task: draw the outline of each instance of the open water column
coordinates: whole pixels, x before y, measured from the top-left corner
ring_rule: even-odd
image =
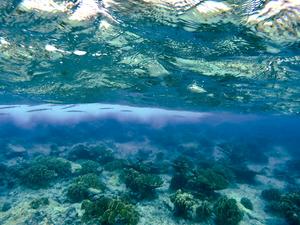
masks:
[[[300,54],[300,1],[295,0],[48,0],[0,0],[0,224],[9,225],[300,225]]]

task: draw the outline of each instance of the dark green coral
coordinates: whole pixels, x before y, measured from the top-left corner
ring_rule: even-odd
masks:
[[[253,210],[253,205],[250,199],[243,197],[240,201],[240,202],[246,209]]]
[[[71,149],[71,150],[68,155],[68,158],[72,160],[83,160],[83,159],[96,161],[102,164],[105,164],[114,160],[114,156],[112,151],[106,147],[102,145],[91,146],[89,145],[80,144],[75,146]]]
[[[102,171],[100,167],[100,164],[99,163],[92,160],[85,160],[80,162],[81,168],[79,171],[79,173],[83,175],[84,174],[95,173],[95,174],[103,172]]]
[[[20,172],[20,178],[22,183],[27,186],[31,188],[37,189],[38,188],[43,188],[47,187],[56,177],[56,174],[54,170],[49,170],[47,166],[39,164],[35,165],[31,165],[27,168]]]
[[[214,211],[216,216],[216,224],[219,225],[225,225],[223,224],[230,225],[237,225],[242,220],[243,216],[243,212],[238,208],[236,200],[231,198],[232,199],[230,199],[226,197],[222,197],[215,203],[214,207]]]
[[[83,184],[91,188],[100,189],[104,189],[104,184],[102,183],[97,175],[92,173],[90,173],[77,177],[74,181],[74,183],[81,184]]]
[[[105,164],[104,169],[108,171],[112,171],[124,169],[127,165],[128,164],[126,160],[122,159],[114,159],[114,160]]]
[[[101,197],[93,201],[89,200],[84,200],[81,205],[81,209],[85,210],[84,211],[84,213],[82,217],[83,222],[92,221],[90,220],[96,219],[100,220],[100,219],[103,214],[108,208],[108,206],[111,200],[110,198],[103,196],[101,196]]]
[[[143,198],[149,196],[153,195],[155,189],[162,186],[163,182],[163,180],[159,176],[151,174],[147,174],[141,173],[133,169],[128,169],[124,171],[124,177],[126,186],[141,197]]]
[[[62,178],[71,175],[71,164],[65,160],[61,158],[44,156],[40,156],[27,163],[26,163],[18,167],[18,170],[15,169],[14,174],[19,177],[22,183],[27,186],[34,189],[39,188],[44,188],[50,185],[52,181],[53,181],[57,178]]]
[[[34,199],[34,200],[30,202],[30,205],[32,209],[37,209],[41,207],[42,206],[49,205],[49,201],[48,198],[44,197],[38,199]]]
[[[205,221],[211,218],[213,213],[213,210],[211,204],[207,201],[203,201],[199,204],[198,205],[196,209],[196,219],[199,221]]]
[[[194,171],[188,182],[188,185],[190,189],[195,190],[207,192],[209,192],[217,190],[221,190],[227,188],[229,184],[229,182],[222,174],[218,173],[211,169],[199,169]]]
[[[279,199],[274,200],[272,201],[268,201],[267,208],[269,210],[273,213],[285,218],[289,225],[300,225],[300,193],[298,192],[292,192],[290,193],[282,194]]]
[[[270,188],[270,189],[263,190],[261,194],[261,196],[264,200],[269,201],[279,201],[281,197],[281,193],[280,190],[274,188]]]
[[[136,225],[139,220],[139,215],[134,206],[131,204],[126,203],[118,199],[110,198],[103,196],[98,199],[93,201],[87,200],[83,201],[81,208],[85,211],[82,218],[83,222],[92,221],[96,221],[101,224],[106,225],[122,224],[125,225]]]
[[[189,159],[184,156],[180,156],[178,157],[172,162],[172,166],[175,172],[178,173],[185,173],[189,171],[192,167],[192,163]]]
[[[289,224],[294,225],[300,225],[300,193],[298,192],[294,192],[296,193],[289,193],[283,196],[280,200],[280,206],[279,208],[281,212],[288,222]]]
[[[118,200],[111,200],[109,204],[107,209],[102,216],[101,220],[102,224],[110,224],[108,225],[121,224],[134,225],[138,223],[139,219],[139,215],[138,214],[133,206],[134,205],[123,203],[122,201]]]
[[[74,183],[69,186],[67,190],[67,194],[66,194],[68,198],[71,202],[80,202],[85,199],[88,199],[89,195],[88,187],[89,189],[89,187],[83,184]]]
[[[196,192],[200,195],[210,195],[215,191],[224,189],[228,187],[232,178],[232,176],[229,169],[217,164],[207,165],[202,165],[198,168],[190,169],[194,167],[184,158],[180,157],[173,162],[174,174],[171,180],[170,187],[172,190],[182,189],[191,191]],[[188,169],[189,164],[191,168]]]
[[[36,158],[33,161],[34,164],[38,164],[46,166],[49,170],[53,170],[59,177],[66,177],[70,176],[71,172],[71,163],[61,158],[49,156],[41,156]]]
[[[104,190],[105,187],[103,183],[102,183],[97,175],[92,173],[90,174],[86,174],[79,177],[75,179],[73,183],[68,187],[67,192],[67,196],[70,201],[75,202],[79,202],[85,199],[88,199],[89,195],[89,188],[92,188],[100,190]]]

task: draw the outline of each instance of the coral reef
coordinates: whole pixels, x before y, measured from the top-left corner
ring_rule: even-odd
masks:
[[[187,219],[191,221],[202,222],[207,221],[211,219],[213,214],[213,210],[210,202],[206,200],[201,201],[191,194],[187,192],[184,192],[180,189],[170,196],[170,199],[173,204],[173,209],[172,209],[175,216],[181,217]]]
[[[163,183],[163,180],[159,176],[151,174],[144,174],[137,171],[133,169],[126,169],[124,172],[124,178],[126,186],[129,188],[138,195],[138,197],[144,198],[146,197],[153,196],[154,192],[155,189],[161,187]]]
[[[177,157],[172,163],[172,166],[175,172],[178,173],[182,174],[187,173],[191,168],[192,170],[192,163],[187,157],[183,156],[181,156]]]
[[[101,219],[102,224],[108,224],[112,225],[117,224],[121,224],[134,225],[138,223],[139,217],[138,213],[137,213],[132,205],[128,204],[125,203],[120,200],[113,200],[108,204],[108,208],[105,211]]]
[[[246,141],[236,140],[237,141],[233,141],[226,143],[222,143],[218,145],[218,146],[225,155],[227,159],[231,165],[241,165],[246,163],[244,162],[265,163],[267,162],[267,156],[265,155],[265,151],[262,151],[264,145],[265,147],[266,143],[267,142],[258,142],[260,143],[254,142],[255,143],[249,142],[247,143]]]
[[[17,166],[11,168],[11,173],[20,179],[21,183],[22,183],[28,187],[35,189],[48,187],[51,183],[53,181],[58,178],[63,178],[67,177],[71,175],[71,164],[67,161],[61,158],[51,157],[39,156],[27,163]]]
[[[192,209],[195,204],[194,198],[191,194],[183,192],[180,190],[178,190],[175,194],[171,195],[170,198],[171,201],[174,205],[173,211],[176,216],[180,216],[186,218],[191,218],[192,210]]]
[[[299,225],[300,223],[300,193],[298,192],[289,192],[278,196],[278,191],[279,190],[273,189],[268,189],[268,191],[272,191],[272,194],[273,194],[275,190],[276,190],[276,198],[274,198],[274,195],[271,195],[271,196],[273,200],[267,199],[269,198],[265,198],[263,199],[267,201],[267,205],[266,210],[285,218],[289,225]]]
[[[171,181],[170,182],[170,189],[175,190],[181,189],[185,189],[186,186],[189,178],[188,177],[185,173],[175,173],[172,177]]]
[[[105,185],[100,181],[99,177],[95,174],[89,173],[91,174],[86,174],[79,177],[75,179],[71,185],[67,188],[66,194],[68,198],[71,202],[80,202],[85,199],[89,199],[88,198],[90,194],[90,188],[101,190],[105,190]]]
[[[37,209],[42,206],[49,205],[49,199],[45,197],[41,197],[43,198],[36,199],[30,202],[30,207],[33,209]]]
[[[237,203],[235,199],[230,199],[226,197],[221,197],[214,205],[214,210],[216,217],[216,224],[219,225],[225,225],[223,224],[230,225],[237,225],[242,220],[243,216],[243,215],[242,211],[238,208]]]
[[[105,187],[103,183],[101,182],[99,178],[96,174],[90,173],[91,174],[87,174],[77,177],[74,182],[78,184],[82,184],[92,188],[101,189],[103,189]]]
[[[5,186],[9,188],[13,186],[15,182],[14,181],[11,175],[15,172],[9,168],[5,165],[4,164],[0,164],[0,187],[3,186],[3,187]]]
[[[185,187],[188,181],[190,172],[189,170],[192,169],[192,165],[191,161],[187,158],[183,156],[179,156],[181,157],[177,157],[172,163],[172,165],[174,172],[174,174],[171,180],[170,184],[170,188],[174,190],[186,188]]]
[[[192,163],[184,157],[179,157],[173,161],[172,165],[174,170],[174,174],[171,180],[170,188],[174,190],[181,189],[186,189],[191,190],[197,192],[202,195],[205,194],[205,195],[210,194],[217,190],[221,190],[227,188],[230,183],[229,179],[232,179],[231,171],[223,166],[219,164],[213,163],[210,165],[202,165],[199,167],[193,169]]]
[[[261,196],[264,200],[269,201],[279,201],[281,197],[281,193],[278,189],[270,188],[272,189],[267,189],[262,191]]]
[[[98,162],[103,165],[114,160],[114,156],[112,151],[104,146],[102,145],[91,146],[82,144],[80,144],[75,146],[69,151],[68,156],[69,159],[74,161],[77,160],[83,160],[81,159],[92,160]]]
[[[1,207],[0,210],[2,212],[6,212],[7,211],[12,207],[10,203],[8,202],[4,202]]]
[[[255,178],[257,174],[256,172],[249,169],[244,165],[237,165],[235,166],[230,166],[230,168],[232,172],[234,175],[236,182],[241,183],[251,184],[255,184],[256,181]]]
[[[49,156],[43,157],[45,156],[41,156],[35,158],[32,163],[34,164],[38,164],[46,166],[49,169],[47,170],[52,170],[60,177],[66,177],[70,176],[71,172],[71,163],[62,158],[53,157]]]
[[[126,166],[127,168],[127,164],[128,164],[126,160],[124,159],[114,159],[114,160],[105,164],[104,169],[108,171],[112,171],[124,169]]]
[[[240,202],[246,209],[253,210],[253,205],[250,199],[249,199],[245,197],[244,197],[242,198],[241,198]]]
[[[128,168],[131,168],[141,173],[146,173],[157,174],[162,173],[163,168],[162,168],[158,165],[151,161],[149,162],[136,161],[138,162],[132,162],[127,165]],[[166,167],[165,169],[167,169]]]
[[[207,201],[202,201],[196,208],[196,220],[199,221],[206,221],[211,218],[213,214],[213,210],[211,204]]]
[[[88,189],[89,187],[83,184],[73,183],[75,184],[70,185],[67,190],[67,194],[66,194],[68,198],[71,202],[81,202],[83,200],[88,198],[89,197],[89,193]]]
[[[83,222],[90,221],[96,219],[98,220],[103,214],[107,209],[109,204],[111,200],[110,198],[104,196],[100,196],[99,198],[93,201],[89,200],[84,200],[81,205],[81,209],[85,210],[84,211],[84,213],[82,217]]]
[[[27,168],[23,168],[25,169],[21,171],[20,172],[19,176],[22,183],[28,187],[33,188],[44,188],[50,185],[51,182],[57,177],[55,171],[53,170],[49,170],[47,166],[39,164],[37,165],[31,165]]]
[[[217,190],[221,190],[226,188],[230,185],[229,184],[228,180],[221,174],[211,169],[199,169],[193,171],[193,174],[188,181],[188,188],[199,191],[200,192],[209,192],[207,193]]]
[[[284,216],[289,224],[294,225],[299,225],[300,223],[300,193],[296,192],[298,193],[290,193],[286,194],[280,199],[279,204],[280,213]]]
[[[272,186],[277,188],[275,179],[275,185],[255,182],[257,174],[257,181],[273,176],[261,162],[253,165],[244,162],[231,164],[234,157],[243,159],[243,153],[239,152],[237,156],[231,155],[232,160],[228,160],[228,156],[220,155],[213,157],[198,152],[198,145],[193,144],[187,145],[193,147],[179,147],[180,151],[187,150],[183,154],[177,152],[170,156],[160,153],[143,150],[114,157],[114,153],[102,145],[93,145],[81,144],[71,148],[65,147],[55,147],[55,152],[49,156],[39,156],[32,159],[11,160],[9,164],[0,164],[0,188],[3,193],[0,197],[0,224],[80,224],[93,225],[98,224],[107,225],[126,224],[130,225],[163,224],[188,224],[192,225],[201,224],[231,225],[260,223],[265,224],[286,220],[289,225],[298,225],[300,212],[300,195],[295,190],[295,183],[280,189],[272,188],[260,191],[264,188]],[[19,183],[25,185],[30,188],[20,188]],[[71,162],[61,157],[67,157]],[[260,194],[260,198],[253,198]]]
[[[92,201],[86,200],[82,203],[81,207],[84,211],[82,219],[84,222],[89,221],[97,221],[101,224],[112,225],[116,224],[133,225],[137,224],[139,220],[139,215],[135,209],[133,205],[124,202],[118,199],[113,199],[102,195],[99,199]]]
[[[99,163],[92,160],[85,160],[80,163],[81,167],[80,171],[78,172],[83,175],[84,174],[94,173],[98,173],[102,172],[101,167],[100,169],[100,165]]]

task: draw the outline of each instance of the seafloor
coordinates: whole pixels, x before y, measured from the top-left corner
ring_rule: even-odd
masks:
[[[276,116],[272,119],[217,123],[169,123],[159,127],[140,122],[122,122],[112,119],[87,121],[73,124],[53,124],[40,122],[31,127],[24,127],[11,123],[1,123],[0,206],[0,224],[6,225],[79,224],[142,224],[146,225],[197,224],[240,225],[285,224],[300,224],[299,157],[297,153],[299,146],[298,119],[285,119]]]

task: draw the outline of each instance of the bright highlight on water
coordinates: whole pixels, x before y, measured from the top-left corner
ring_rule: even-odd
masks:
[[[300,225],[300,160],[299,156],[300,124],[300,63],[299,59],[300,15],[300,1],[295,0],[46,0],[2,0],[0,4],[0,191],[0,224],[11,225],[219,225]]]

